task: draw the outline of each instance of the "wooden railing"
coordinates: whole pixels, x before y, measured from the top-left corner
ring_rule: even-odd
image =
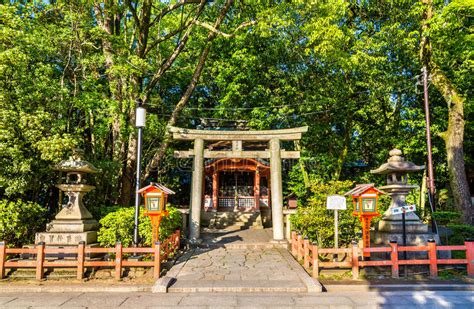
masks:
[[[438,277],[438,265],[447,265],[466,264],[468,276],[474,277],[474,241],[466,241],[464,245],[442,246],[437,246],[435,242],[431,241],[425,246],[400,246],[395,242],[391,242],[389,247],[359,248],[355,242],[350,248],[319,248],[316,244],[311,244],[307,238],[305,238],[293,231],[291,235],[291,254],[298,260],[303,262],[303,266],[310,272],[314,278],[318,278],[320,268],[352,268],[353,279],[359,278],[359,270],[361,267],[380,266],[390,266],[392,277],[396,278],[399,277],[399,265],[429,265],[430,277]],[[390,253],[390,260],[382,260],[360,261],[358,257],[362,257],[364,252],[376,253],[377,252],[383,252]],[[466,259],[439,259],[437,252],[440,251],[465,251],[466,255]],[[399,252],[427,252],[429,259],[421,259],[399,260]],[[336,255],[343,254],[348,257],[346,261],[320,261],[320,255],[327,254]]]
[[[176,230],[171,236],[161,243],[157,241],[153,247],[122,247],[121,242],[117,242],[115,248],[86,247],[84,242],[80,242],[77,247],[56,248],[50,247],[45,247],[45,243],[41,243],[32,248],[7,248],[5,241],[0,243],[0,278],[3,279],[6,273],[6,269],[27,268],[36,268],[36,279],[40,280],[44,278],[44,272],[46,268],[77,268],[77,279],[83,279],[85,269],[89,267],[106,267],[115,268],[115,279],[120,280],[122,275],[122,271],[124,267],[153,267],[154,278],[158,279],[161,271],[161,263],[169,258],[170,255],[178,250],[180,245],[180,231]],[[85,258],[92,254],[114,254],[116,260],[112,261],[98,261]],[[124,258],[131,253],[141,253],[150,254],[151,261],[128,260]],[[71,259],[65,259],[48,261],[45,257],[47,254],[56,255],[69,254],[76,257]],[[35,259],[14,260],[10,257],[18,255],[36,255]]]

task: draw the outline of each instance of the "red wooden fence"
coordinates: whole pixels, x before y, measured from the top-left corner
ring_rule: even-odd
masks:
[[[178,230],[162,243],[156,242],[154,247],[131,247],[123,248],[121,243],[117,242],[115,248],[109,248],[93,247],[87,248],[83,241],[76,247],[59,248],[45,247],[44,243],[40,243],[33,248],[7,248],[5,242],[0,242],[0,278],[4,278],[8,268],[36,268],[36,279],[40,280],[44,278],[44,272],[45,268],[77,268],[77,279],[83,279],[84,275],[84,270],[88,267],[108,267],[115,268],[115,279],[120,280],[123,267],[154,267],[154,278],[159,278],[161,269],[161,262],[166,260],[172,253],[179,249],[180,243],[180,231]],[[95,261],[86,258],[88,254],[96,254],[98,253],[111,253],[115,255],[115,261]],[[149,253],[154,260],[148,261],[141,261],[124,259],[124,255],[130,253]],[[72,254],[76,256],[76,259],[57,260],[49,261],[45,259],[45,254]],[[9,260],[8,257],[19,254],[37,255],[35,260]]]
[[[298,260],[303,261],[303,266],[308,270],[312,270],[312,276],[315,278],[319,277],[319,268],[352,268],[353,279],[359,278],[359,270],[361,267],[380,266],[390,266],[394,278],[399,277],[399,265],[429,265],[430,273],[430,277],[437,277],[438,273],[438,265],[466,264],[468,276],[474,277],[474,241],[466,241],[464,245],[444,246],[437,246],[434,241],[428,242],[428,246],[400,246],[395,242],[391,242],[389,247],[359,248],[356,243],[353,243],[351,248],[319,248],[316,244],[311,244],[307,238],[305,238],[293,231],[291,235],[291,251],[293,256]],[[363,256],[363,252],[385,252],[390,253],[390,260],[359,261],[359,257]],[[438,259],[437,254],[438,251],[450,251],[453,250],[466,251],[466,259]],[[399,252],[428,252],[428,259],[399,260],[398,255]],[[347,254],[350,258],[346,261],[319,261],[319,254]]]

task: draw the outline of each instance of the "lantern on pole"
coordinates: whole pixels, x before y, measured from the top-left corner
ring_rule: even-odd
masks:
[[[152,224],[152,240],[153,244],[159,240],[159,228],[161,221],[163,217],[168,215],[168,211],[166,210],[166,206],[168,195],[176,193],[163,185],[156,183],[151,183],[151,184],[137,191],[137,193],[142,194],[144,199],[145,215],[149,216]]]
[[[378,198],[379,194],[385,194],[384,192],[376,188],[375,188],[374,184],[359,184],[354,188],[344,195],[351,195],[353,200],[354,210],[352,214],[353,216],[358,217],[362,224],[363,248],[367,248],[370,247],[370,227],[372,218],[380,216],[377,209],[378,205]],[[364,257],[370,257],[370,252],[364,252]]]
[[[143,129],[146,124],[146,109],[142,106],[142,102],[139,100],[137,103],[137,107],[135,111],[135,125],[137,129],[137,159],[136,176],[135,191],[136,189],[135,198],[135,203],[134,226],[134,233],[133,240],[134,246],[138,246],[138,235],[139,215],[140,197],[139,193],[141,173],[141,165],[142,143]]]

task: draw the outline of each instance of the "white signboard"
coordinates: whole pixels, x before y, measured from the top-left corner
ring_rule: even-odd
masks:
[[[344,196],[338,195],[332,195],[327,197],[327,209],[338,210],[346,210],[346,199]]]
[[[397,215],[399,214],[412,212],[416,211],[416,206],[414,205],[406,205],[404,206],[391,208],[391,211],[392,215]]]

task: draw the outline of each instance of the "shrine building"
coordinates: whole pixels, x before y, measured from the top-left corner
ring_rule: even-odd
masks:
[[[264,212],[269,214],[271,225],[273,229],[273,241],[285,241],[284,232],[283,211],[282,170],[281,163],[282,159],[298,159],[300,155],[299,151],[287,151],[281,148],[281,141],[291,141],[300,140],[303,133],[309,129],[305,127],[286,129],[253,131],[223,130],[201,130],[170,127],[169,130],[175,140],[193,141],[193,149],[182,151],[175,151],[175,158],[193,158],[189,231],[189,238],[191,242],[200,242],[201,222],[209,213],[230,212]]]

